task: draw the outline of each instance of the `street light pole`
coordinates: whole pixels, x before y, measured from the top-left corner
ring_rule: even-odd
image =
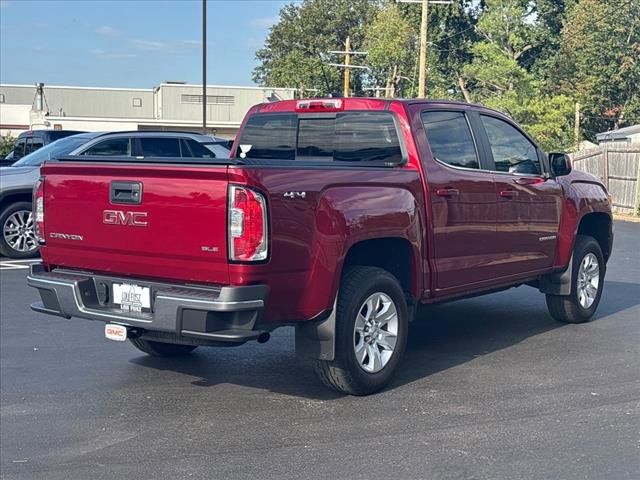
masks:
[[[202,106],[202,128],[203,134],[207,134],[207,104],[206,69],[206,47],[207,41],[206,24],[207,20],[206,15],[206,4],[207,0],[202,0]]]

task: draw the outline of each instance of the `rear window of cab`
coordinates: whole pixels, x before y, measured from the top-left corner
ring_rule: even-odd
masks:
[[[236,155],[243,159],[326,162],[343,162],[402,163],[403,157],[395,122],[392,114],[388,112],[346,112],[334,114],[312,114],[308,115],[286,114],[255,114],[248,119],[239,139]]]

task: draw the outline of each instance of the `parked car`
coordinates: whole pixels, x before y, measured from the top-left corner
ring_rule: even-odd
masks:
[[[12,155],[10,159],[14,162],[48,144],[65,137],[85,132],[72,130],[29,130],[18,135],[14,148],[10,155]]]
[[[94,156],[146,157],[197,158],[228,158],[230,150],[225,147],[227,140],[196,133],[180,132],[131,131],[110,133],[98,137],[72,152],[71,155]]]
[[[230,151],[222,145],[225,140],[197,134],[161,132],[139,132],[98,133],[83,133],[61,139],[27,155],[10,167],[0,168],[1,183],[0,188],[0,224],[2,228],[2,238],[0,238],[0,254],[12,258],[28,258],[37,255],[37,243],[33,234],[32,209],[32,189],[40,174],[39,169],[43,161],[74,153],[85,156],[92,155],[100,157],[118,155],[150,156],[163,157],[175,155],[189,157],[213,158],[217,156],[228,157]]]
[[[68,154],[75,149],[98,135],[98,133],[81,133],[57,140],[35,151],[28,154],[10,166],[0,168],[0,225],[2,229],[2,235],[0,239],[0,255],[16,259],[33,257],[37,255],[37,242],[33,232],[32,199],[33,187],[40,175],[40,166],[45,160]]]
[[[0,167],[5,166],[9,166],[15,162],[14,157],[14,151],[12,150],[2,159],[0,159]]]
[[[37,231],[44,262],[32,266],[27,283],[39,290],[41,298],[31,309],[48,314],[104,321],[106,338],[129,341],[144,353],[161,356],[186,355],[198,346],[235,345],[252,340],[267,341],[272,330],[282,325],[295,325],[296,352],[312,358],[320,381],[341,392],[363,396],[384,387],[400,363],[409,333],[408,326],[420,306],[527,285],[544,292],[551,315],[561,322],[580,323],[593,317],[603,290],[606,265],[612,249],[612,215],[607,191],[599,178],[573,170],[564,154],[545,155],[530,137],[508,117],[482,106],[448,102],[348,98],[286,101],[258,105],[249,110],[229,159],[175,158],[161,165],[155,159],[124,157],[116,170],[112,161],[85,163],[72,156],[45,165],[35,191]]]

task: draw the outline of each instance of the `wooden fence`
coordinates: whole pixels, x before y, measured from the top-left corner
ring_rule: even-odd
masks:
[[[614,212],[640,216],[640,143],[620,144],[605,143],[597,147],[577,152],[571,155],[573,168],[593,174],[603,180],[612,198],[612,206]]]

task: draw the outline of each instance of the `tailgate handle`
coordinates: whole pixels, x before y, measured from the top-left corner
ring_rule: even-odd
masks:
[[[113,181],[110,185],[110,199],[111,203],[122,204],[140,204],[142,200],[142,182],[124,181]]]

